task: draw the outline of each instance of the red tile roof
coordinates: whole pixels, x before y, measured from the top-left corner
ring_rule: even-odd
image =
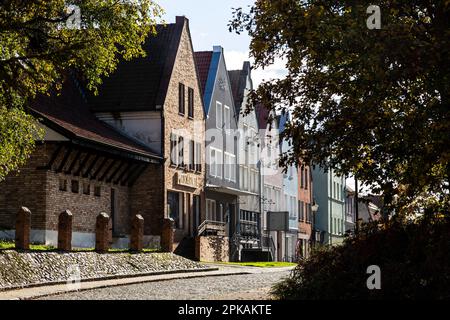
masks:
[[[202,51],[200,52],[195,52],[195,60],[197,68],[198,75],[201,87],[202,93],[204,96],[207,81],[213,52],[211,51]]]
[[[70,139],[77,139],[92,142],[97,145],[101,145],[127,152],[151,158],[160,158],[158,155],[136,141],[123,135],[108,125],[98,119],[90,111],[85,100],[76,86],[76,82],[70,79],[66,81],[60,94],[52,94],[49,96],[40,96],[33,101],[30,108],[35,115],[43,120],[43,123],[54,129]]]

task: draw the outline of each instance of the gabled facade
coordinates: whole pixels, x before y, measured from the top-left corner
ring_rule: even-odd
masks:
[[[158,175],[161,179],[156,181],[147,173],[136,183],[143,185],[143,191],[135,195],[143,205],[135,209],[134,213],[152,217],[149,226],[151,234],[161,235],[162,222],[164,218],[172,218],[175,222],[175,248],[184,241],[192,241],[198,226],[205,214],[204,207],[205,160],[203,143],[205,139],[204,121],[205,117],[200,85],[197,74],[188,20],[184,17],[176,17],[176,23],[157,26],[157,36],[149,37],[144,47],[147,52],[147,57],[120,63],[116,72],[106,79],[100,89],[100,95],[89,99],[92,110],[96,113],[97,117],[124,134],[150,148],[165,160]],[[157,206],[147,207],[144,202],[153,197],[161,197]],[[192,257],[193,251],[185,254]]]
[[[140,180],[146,175],[152,182],[160,180],[159,174],[163,158],[144,145],[120,133],[100,121],[90,112],[75,76],[67,76],[59,94],[52,93],[48,96],[41,96],[30,103],[29,111],[40,120],[40,125],[45,133],[43,141],[37,142],[37,146],[26,165],[21,168],[20,173],[10,175],[0,184],[0,227],[3,237],[14,238],[14,224],[15,216],[21,205],[31,210],[31,241],[54,246],[58,246],[58,217],[65,210],[72,211],[73,218],[72,247],[95,247],[96,216],[103,211],[110,216],[112,229],[112,246],[117,247],[127,247],[131,228],[131,218],[138,208],[146,207],[150,209],[159,205],[160,201],[157,196],[148,197],[142,204],[135,195],[146,191]],[[151,232],[151,216],[145,215],[144,243],[146,247],[158,248],[159,244],[159,235]]]
[[[346,219],[345,214],[345,177],[337,175],[332,169],[326,170],[317,166],[313,171],[314,188],[313,191],[314,198],[319,207],[315,217],[315,229],[319,230],[321,234],[320,240],[317,241],[323,244],[333,245],[342,243],[345,232],[345,223]]]
[[[283,261],[286,257],[286,252],[287,244],[285,231],[268,231],[268,221],[267,216],[269,211],[278,212],[286,211],[283,189],[284,182],[282,170],[279,165],[279,159],[281,152],[281,147],[279,131],[279,119],[274,111],[268,111],[266,107],[259,104],[256,108],[260,130],[261,148],[261,163],[260,167],[261,173],[262,195],[261,199],[263,219],[262,217],[263,232],[268,239],[266,243],[272,254],[272,258],[277,261]]]
[[[238,117],[236,113],[222,46],[215,46],[212,51],[195,52],[195,57],[203,94],[203,98],[206,117],[206,137],[205,148],[207,164],[206,169],[206,184],[205,188],[206,206],[206,216],[198,233],[203,234],[212,234],[226,237],[230,237],[233,231],[231,227],[235,222],[238,208],[239,184],[239,177],[237,167],[238,161],[238,148],[237,123]]]
[[[298,177],[298,223],[299,229],[298,238],[298,253],[300,258],[306,258],[309,256],[314,240],[313,228],[314,218],[312,210],[312,205],[314,204],[313,193],[313,183],[311,167],[306,163],[300,161],[297,169]]]
[[[241,194],[239,197],[239,209],[238,214],[234,223],[234,233],[231,250],[231,255],[233,260],[250,260],[258,258],[254,255],[261,252],[263,245],[261,199],[260,153],[261,143],[259,133],[259,127],[255,108],[247,112],[248,95],[253,89],[253,82],[251,76],[251,68],[249,62],[244,62],[242,69],[229,71],[229,76],[231,83],[234,100],[235,112],[238,118],[239,146],[239,187]]]
[[[298,180],[297,169],[295,165],[289,165],[283,174],[283,187],[284,207],[283,211],[289,211],[289,232],[286,232],[285,237],[285,250],[283,259],[286,261],[297,261],[298,251],[299,228],[298,223],[299,218],[298,213]],[[292,139],[283,138],[280,142],[281,146],[281,154],[289,154],[292,150]],[[281,135],[283,133],[287,124],[290,120],[290,115],[286,113],[279,116],[279,131]]]

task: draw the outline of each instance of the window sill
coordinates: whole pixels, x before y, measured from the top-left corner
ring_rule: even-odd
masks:
[[[180,112],[178,113],[179,115],[184,117],[185,115],[186,114]]]
[[[189,121],[190,120],[194,120],[194,117],[192,116],[188,116]]]

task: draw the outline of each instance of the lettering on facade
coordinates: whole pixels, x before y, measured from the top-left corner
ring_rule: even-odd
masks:
[[[192,188],[197,188],[198,183],[197,182],[197,177],[191,175],[179,173],[177,173],[176,180],[176,182],[178,185]]]

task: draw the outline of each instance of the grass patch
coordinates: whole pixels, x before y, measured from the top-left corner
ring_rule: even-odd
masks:
[[[57,249],[55,247],[41,244],[30,244],[30,250],[33,251],[53,251]],[[0,250],[14,250],[15,248],[15,243],[11,241],[0,241]]]
[[[57,249],[56,247],[40,244],[30,244],[30,251],[56,251]],[[14,250],[15,248],[15,243],[12,241],[4,240],[0,240],[0,250]],[[94,252],[96,248],[72,248],[74,249],[70,252]],[[131,252],[127,249],[119,249],[113,248],[108,250],[109,253],[124,253]],[[155,253],[161,251],[158,249],[150,248],[146,248],[144,249],[143,249],[142,253]]]
[[[282,262],[218,262],[219,264],[244,266],[253,267],[270,268],[283,267],[287,267],[296,266],[297,264],[298,263]]]

